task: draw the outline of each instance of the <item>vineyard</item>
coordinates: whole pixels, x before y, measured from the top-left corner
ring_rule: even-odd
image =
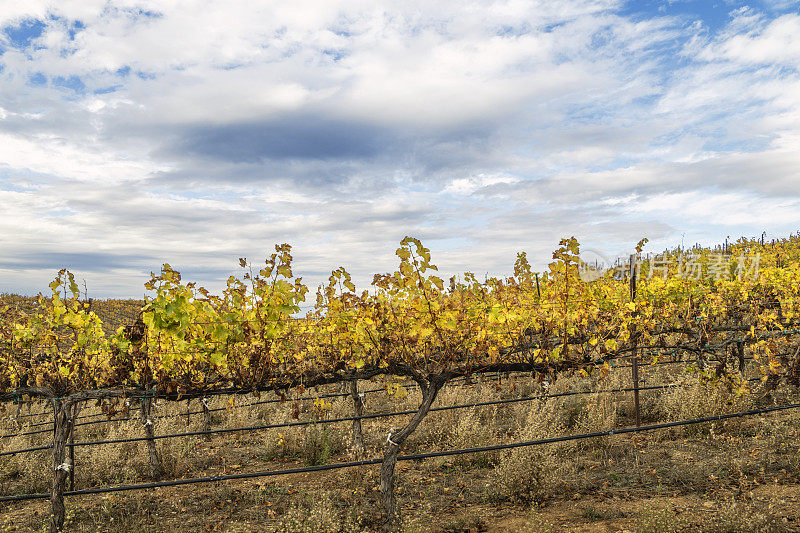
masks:
[[[611,272],[593,272],[581,260],[576,239],[562,240],[546,273],[533,272],[524,253],[518,254],[513,277],[480,279],[469,272],[446,281],[438,277],[429,251],[417,239],[405,238],[397,250],[398,270],[376,275],[369,290],[358,291],[344,267],[332,271],[328,284],[317,289],[312,310],[299,313],[310,291],[293,272],[290,246],[280,244],[260,268],[241,258],[242,275],[230,277],[221,295],[186,282],[167,264],[144,285],[152,293],[145,302],[97,302],[86,299],[70,272],[60,271],[48,295],[33,300],[7,295],[0,305],[0,400],[4,400],[0,440],[0,502],[21,512],[39,500],[50,500],[45,520],[51,532],[79,523],[67,505],[97,495],[100,515],[142,525],[160,514],[152,499],[140,517],[118,512],[154,488],[184,499],[213,490],[214,510],[186,530],[224,530],[234,515],[246,517],[243,528],[297,530],[422,528],[413,518],[422,511],[447,516],[439,501],[468,509],[498,501],[535,510],[559,495],[603,494],[619,498],[619,487],[656,487],[663,493],[710,491],[715,479],[740,496],[750,494],[748,513],[764,517],[760,528],[800,527],[795,514],[773,523],[773,515],[759,510],[754,492],[769,479],[799,484],[797,409],[800,405],[800,235],[769,242],[744,239],[718,248],[643,254],[644,239],[627,261]],[[450,525],[452,530],[481,530],[477,521]],[[668,517],[655,514],[639,525],[654,528]],[[102,519],[92,526],[101,531],[118,528]],[[547,529],[547,520],[531,517],[528,525]],[[703,455],[709,460],[689,465],[687,457]],[[745,436],[755,452],[742,454]]]

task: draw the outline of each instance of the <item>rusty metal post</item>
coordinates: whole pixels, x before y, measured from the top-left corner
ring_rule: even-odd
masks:
[[[637,428],[641,425],[641,421],[639,391],[639,357],[635,339],[634,339],[634,346],[632,366],[632,375],[634,394],[634,403],[636,423]],[[631,302],[635,301],[636,297],[637,267],[636,254],[630,254],[630,292]]]

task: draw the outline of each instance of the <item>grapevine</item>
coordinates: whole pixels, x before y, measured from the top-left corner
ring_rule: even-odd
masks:
[[[575,238],[561,239],[546,272],[534,274],[524,252],[517,255],[513,277],[479,279],[469,272],[446,281],[440,277],[429,250],[416,238],[404,237],[396,251],[399,267],[393,272],[374,275],[370,290],[358,291],[344,266],[333,270],[327,284],[317,288],[315,306],[303,316],[298,315],[309,290],[293,272],[291,246],[281,243],[259,269],[240,258],[241,275],[230,277],[219,295],[184,280],[168,263],[144,285],[152,294],[139,309],[135,322],[112,329],[82,296],[72,273],[62,269],[50,285],[51,295],[26,308],[13,303],[0,307],[0,399],[17,399],[22,395],[49,399],[55,411],[53,531],[63,527],[64,446],[82,401],[89,399],[142,398],[142,420],[149,420],[146,399],[159,395],[176,399],[221,390],[244,392],[277,392],[335,382],[350,382],[355,402],[358,380],[383,376],[413,379],[422,391],[422,403],[406,425],[387,436],[381,476],[385,521],[395,519],[394,467],[405,441],[427,414],[441,387],[453,378],[494,371],[529,371],[540,377],[568,370],[582,373],[607,372],[612,360],[670,349],[695,353],[702,362],[713,356],[716,365],[700,368],[704,379],[721,381],[738,394],[747,394],[751,387],[731,365],[746,344],[758,363],[768,390],[783,380],[800,384],[800,346],[797,337],[800,315],[800,235],[765,244],[740,238],[725,256],[708,249],[696,249],[690,258],[697,275],[688,276],[681,270],[688,260],[682,250],[668,250],[657,259],[641,256],[646,239],[636,246],[638,289],[633,293],[627,281],[606,273],[587,283],[581,277],[580,245]],[[401,384],[387,378],[387,389],[394,394],[405,394]]]

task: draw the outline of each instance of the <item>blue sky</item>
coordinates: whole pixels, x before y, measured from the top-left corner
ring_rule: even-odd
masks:
[[[785,235],[800,228],[800,1],[625,1],[617,0],[405,2],[310,0],[293,2],[89,0],[33,1],[0,5],[0,292],[38,293],[62,266],[72,269],[96,297],[140,296],[149,273],[166,261],[209,288],[218,288],[243,255],[258,263],[281,241],[293,244],[296,270],[313,287],[341,264],[365,287],[373,274],[395,268],[394,248],[404,235],[418,236],[432,249],[434,262],[446,273],[509,274],[517,251],[525,250],[537,268],[544,268],[560,237],[574,235],[588,248],[623,255],[644,235],[653,251],[685,242],[716,243],[730,236]]]

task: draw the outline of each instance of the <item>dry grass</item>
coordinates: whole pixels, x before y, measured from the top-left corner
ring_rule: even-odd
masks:
[[[503,454],[490,479],[491,496],[501,499],[525,502],[541,500],[550,491],[555,490],[560,481],[574,474],[574,463],[565,459],[572,451],[573,445],[569,443],[560,443],[533,447],[517,448]],[[564,430],[563,413],[557,400],[548,400],[544,402],[530,405],[523,427],[518,433],[519,440],[530,440],[541,439],[559,435]]]
[[[301,497],[289,507],[277,530],[283,533],[315,533],[323,531],[336,531],[340,532],[359,531],[359,526],[346,516],[342,518],[340,510],[335,508],[331,494],[324,491],[321,495],[313,497]]]
[[[50,469],[46,467],[52,463],[51,455],[48,450],[24,454],[0,457],[0,488],[3,494],[13,493],[10,487],[17,487],[18,492],[44,492],[49,490],[51,482]],[[3,439],[4,450],[13,450],[34,447],[31,443],[32,438],[25,436]],[[33,430],[29,426],[24,426],[19,430],[23,432]]]
[[[714,519],[700,524],[696,523],[691,516],[681,516],[671,509],[649,510],[642,513],[638,519],[636,529],[637,533],[678,533],[691,530],[701,533],[776,533],[789,531],[786,524],[781,520],[773,506],[768,504],[739,501],[732,499],[708,502],[706,510],[719,509],[714,514]]]
[[[748,410],[754,408],[756,398],[752,395],[746,395],[738,396],[728,391],[722,384],[703,383],[697,376],[683,376],[674,382],[676,387],[661,394],[657,402],[657,409],[661,419],[667,421],[691,419]],[[723,431],[738,431],[746,420],[733,418],[722,422],[715,422],[707,424],[683,426],[670,430],[671,436],[684,436],[719,433]]]

